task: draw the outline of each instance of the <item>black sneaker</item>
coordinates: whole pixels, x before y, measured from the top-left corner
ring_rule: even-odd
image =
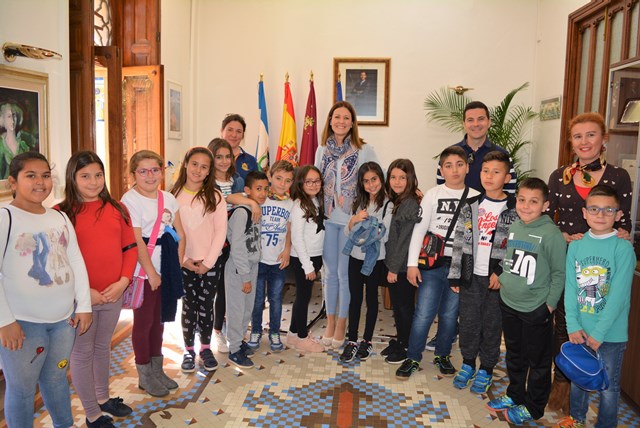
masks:
[[[419,369],[419,362],[411,359],[407,358],[397,370],[396,373],[396,377],[404,380],[408,379],[413,373]]]
[[[233,353],[229,355],[229,362],[230,362],[238,367],[243,368],[252,368],[254,365],[253,361],[241,350],[239,352]]]
[[[181,370],[185,373],[191,373],[195,371],[195,352],[191,351],[188,351],[183,357],[183,361],[181,365]]]
[[[437,340],[437,336],[434,336],[432,339],[427,342],[425,346],[425,350],[433,352],[434,351],[435,351]]]
[[[355,342],[349,341],[344,348],[343,352],[339,358],[339,361],[345,363],[353,361],[355,359],[357,351],[357,343]]]
[[[392,338],[389,342],[388,346],[381,351],[380,354],[381,355],[386,357],[394,352],[398,346],[398,344],[396,340]]]
[[[401,364],[407,357],[407,350],[403,348],[397,348],[393,353],[389,355],[385,358],[385,362],[386,362],[390,364]]]
[[[100,409],[104,412],[108,413],[116,417],[124,417],[130,415],[132,412],[132,408],[128,406],[123,403],[123,399],[119,397],[114,397],[116,398],[111,398],[104,403],[99,405]]]
[[[371,343],[364,340],[362,340],[359,345],[357,350],[356,357],[362,361],[363,361],[367,360],[370,356],[372,351],[372,347]]]
[[[97,419],[93,422],[90,422],[87,418],[86,420],[86,424],[88,428],[116,428],[114,424],[113,425],[114,420],[109,416],[105,415],[102,415]]]
[[[434,359],[434,364],[440,369],[441,374],[449,376],[455,374],[456,370],[452,364],[450,360],[450,356],[436,356]]]
[[[204,369],[208,371],[212,371],[216,369],[218,367],[218,363],[210,349],[205,349],[201,351],[200,350],[199,356],[203,363]]]
[[[241,343],[241,347],[240,349],[247,355],[245,356],[250,356],[255,354],[255,350],[250,347],[247,342],[243,340]]]

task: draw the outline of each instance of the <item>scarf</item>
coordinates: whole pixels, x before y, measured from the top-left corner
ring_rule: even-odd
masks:
[[[282,201],[290,199],[290,197],[289,193],[285,193],[284,195],[280,196],[269,190],[268,197],[270,199],[276,201]]]
[[[572,181],[576,172],[580,171],[582,175],[582,183],[585,187],[592,188],[596,183],[592,176],[588,173],[591,172],[600,170],[608,164],[604,158],[604,153],[599,158],[588,164],[581,166],[579,160],[564,169],[563,174],[563,183],[566,185]]]
[[[324,182],[324,200],[326,213],[329,217],[336,206],[340,207],[345,213],[349,213],[356,193],[358,161],[358,149],[352,146],[350,136],[347,136],[341,146],[337,146],[334,136],[330,136],[326,143],[326,149],[321,164],[321,171]],[[338,174],[337,167],[339,159],[343,159],[340,172],[340,190],[339,195],[336,191],[337,180]]]

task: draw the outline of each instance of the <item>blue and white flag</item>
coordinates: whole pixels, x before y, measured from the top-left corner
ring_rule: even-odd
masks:
[[[266,171],[269,166],[269,145],[268,124],[266,104],[263,81],[262,82],[262,75],[258,87],[258,104],[260,120],[256,150],[256,157],[259,171]]]
[[[338,79],[336,83],[336,102],[343,101],[343,94],[342,87],[340,79]]]

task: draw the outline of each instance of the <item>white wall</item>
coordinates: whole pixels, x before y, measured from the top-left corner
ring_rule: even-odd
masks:
[[[586,4],[589,0],[539,0],[539,6],[535,72],[534,101],[534,109],[539,110],[541,100],[558,96],[562,97],[564,84],[568,18],[569,14]],[[531,168],[535,169],[535,174],[546,181],[553,170],[557,168],[560,137],[560,131],[561,121],[558,119],[549,121],[536,121],[533,128],[533,139],[534,143],[531,153]]]
[[[534,104],[536,43],[539,6],[539,0],[450,0],[407,0],[392,2],[383,0],[325,1],[301,0],[244,0],[193,0],[196,10],[195,65],[198,73],[194,81],[195,111],[194,144],[204,144],[219,134],[220,122],[226,113],[235,112],[245,115],[248,124],[244,148],[253,154],[257,135],[257,84],[260,73],[264,73],[270,130],[271,152],[275,153],[281,127],[284,74],[289,72],[298,127],[298,142],[302,132],[301,124],[307,99],[309,71],[314,71],[319,125],[324,128],[326,115],[333,101],[333,57],[391,57],[389,127],[361,127],[361,135],[374,146],[384,167],[397,157],[409,157],[415,162],[423,189],[433,185],[436,162],[431,158],[445,147],[460,140],[462,135],[452,135],[440,127],[425,121],[423,102],[428,93],[442,86],[460,84],[474,89],[469,96],[496,105],[507,92],[525,82],[531,82],[532,88],[518,97],[515,101]],[[550,47],[564,56],[564,42]],[[564,25],[567,13],[559,22]]]
[[[38,60],[26,58],[18,58],[12,63],[8,63],[0,54],[0,64],[47,73],[49,77],[49,111],[48,123],[49,153],[48,158],[54,167],[54,174],[59,174],[63,181],[67,161],[71,154],[70,137],[69,41],[68,20],[69,12],[67,0],[49,0],[44,2],[39,0],[2,0],[3,12],[0,16],[0,46],[6,42],[22,43],[52,50],[62,55],[63,60]]]

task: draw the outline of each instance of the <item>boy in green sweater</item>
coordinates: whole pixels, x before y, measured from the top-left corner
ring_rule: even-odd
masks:
[[[500,276],[500,304],[505,345],[507,371],[510,382],[506,394],[488,402],[487,407],[492,412],[502,411],[509,422],[517,425],[543,417],[551,386],[552,348],[552,313],[555,309],[564,288],[565,273],[566,244],[563,235],[548,215],[543,215],[547,208],[549,191],[545,182],[538,178],[528,178],[519,184],[516,200],[516,210],[520,218],[510,226],[503,272]]]
[[[628,338],[628,324],[632,278],[636,264],[635,254],[630,241],[618,238],[614,223],[620,220],[622,214],[617,193],[611,186],[599,185],[592,188],[585,202],[586,207],[581,210],[590,228],[583,238],[572,242],[569,246],[566,263],[565,308],[569,341],[576,344],[583,344],[598,352],[604,361],[610,384],[607,390],[599,392],[599,405],[596,427],[615,427],[618,423],[621,366]],[[555,425],[561,428],[585,426],[590,394],[572,383],[570,395],[570,415]]]

